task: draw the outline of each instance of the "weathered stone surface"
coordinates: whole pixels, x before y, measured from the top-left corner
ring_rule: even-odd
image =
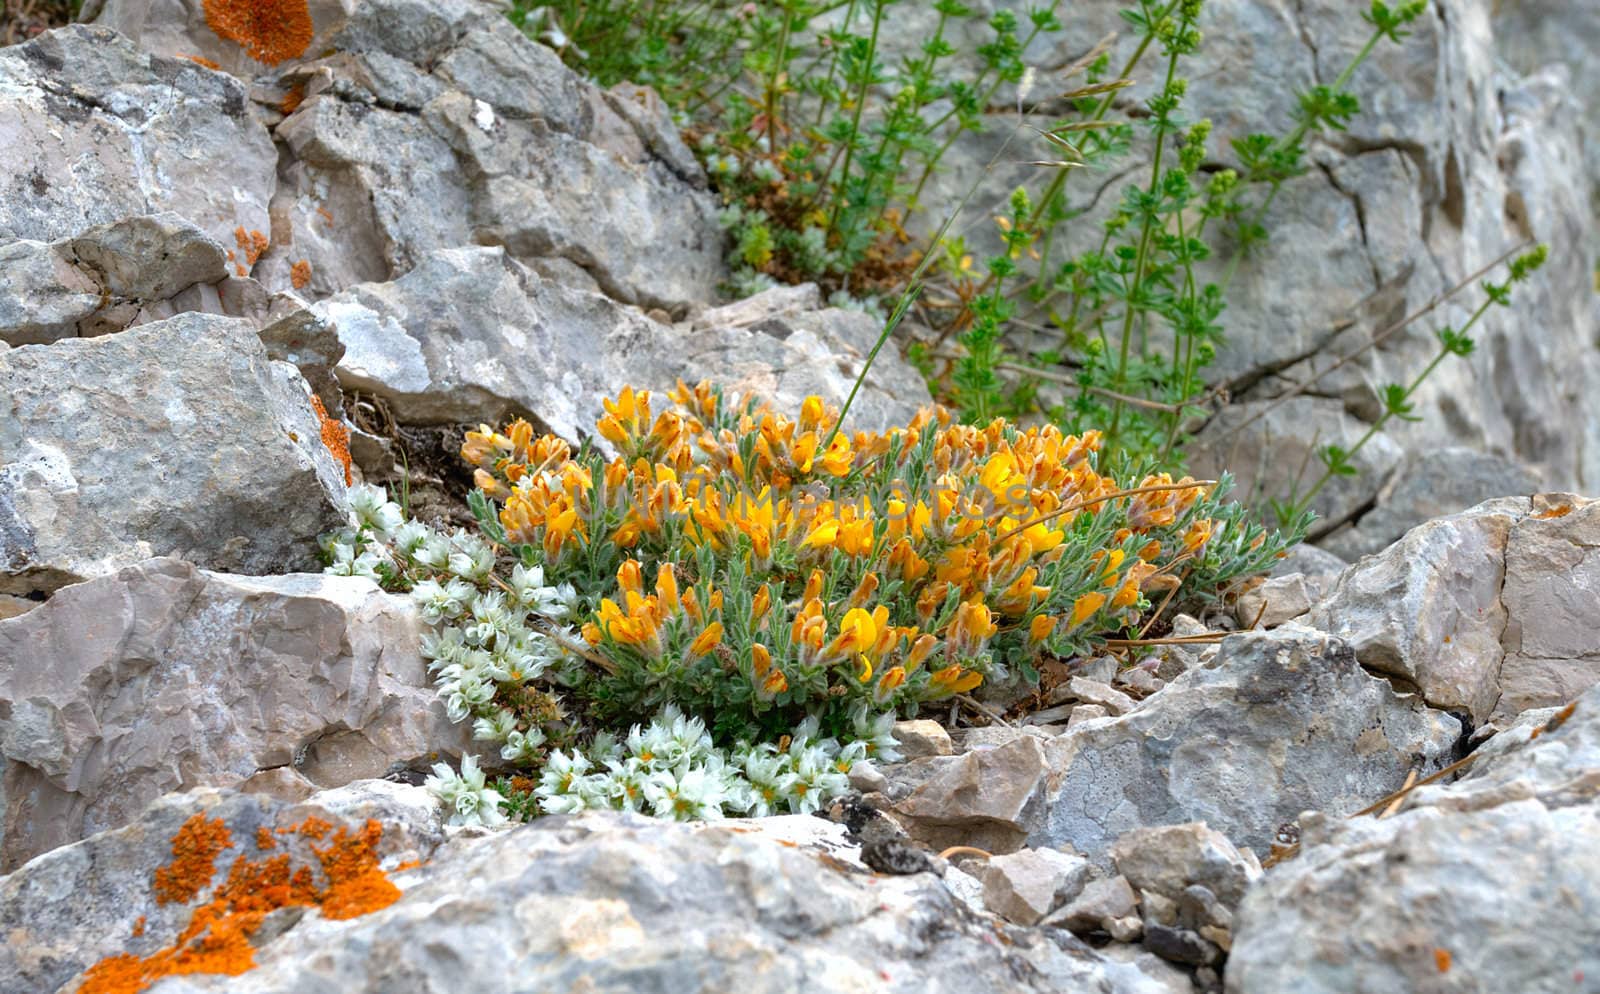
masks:
[[[1377,507],[1361,516],[1352,527],[1341,529],[1318,541],[1326,548],[1349,561],[1378,552],[1400,538],[1409,529],[1432,519],[1456,513],[1493,498],[1530,495],[1539,489],[1537,476],[1530,470],[1507,458],[1457,446],[1411,453],[1376,496]]]
[[[127,822],[146,804],[170,790],[235,784],[267,768],[290,766],[314,784],[329,787],[411,766],[426,768],[431,753],[462,751],[469,733],[447,720],[417,647],[421,626],[408,599],[381,593],[370,580],[310,574],[257,578],[211,573],[174,559],[156,559],[59,591],[46,604],[0,625],[0,749],[6,761],[0,789],[0,857],[7,868],[48,849]]]
[[[1108,960],[1065,933],[1016,930],[970,913],[932,874],[876,878],[863,871],[838,826],[808,816],[688,826],[602,812],[545,820],[499,833],[459,832],[438,844],[436,819],[421,818],[417,787],[374,792],[363,783],[344,799],[326,791],[293,808],[257,797],[203,792],[165,797],[135,824],[50,853],[0,880],[0,921],[14,940],[0,949],[0,962],[20,994],[52,992],[104,955],[155,948],[177,933],[187,916],[183,905],[156,905],[149,896],[150,874],[172,858],[166,840],[198,809],[225,819],[237,841],[316,812],[352,821],[373,816],[386,825],[382,855],[390,866],[413,851],[428,858],[421,867],[393,874],[403,896],[388,908],[340,922],[304,915],[256,949],[257,967],[237,977],[202,975],[171,978],[161,985],[170,992],[407,991],[430,994],[476,989],[710,992],[714,991],[927,992],[1092,990],[1112,994],[1158,994],[1166,989],[1134,966]],[[129,939],[131,920],[146,913],[144,935]]]
[[[303,806],[259,796],[206,788],[159,798],[127,825],[44,854],[0,878],[0,926],[13,941],[0,946],[0,976],[7,977],[7,991],[30,994],[72,989],[72,979],[99,959],[125,952],[147,954],[172,941],[189,920],[190,904],[157,902],[150,887],[154,871],[172,862],[172,839],[186,820],[197,813],[226,822],[235,843],[217,859],[219,881],[236,857],[262,858],[252,844],[259,828],[287,827],[313,815],[340,824],[376,818],[386,827],[379,851],[386,866],[431,855],[444,835],[436,803],[424,789],[399,785],[364,783],[344,792],[324,792]],[[315,856],[292,836],[279,836],[278,854],[291,847],[298,865],[315,864]],[[141,917],[145,925],[142,935],[130,936]],[[404,887],[407,878],[394,878]]]
[[[172,210],[200,227],[212,241],[232,245],[236,227],[269,232],[267,201],[274,186],[277,156],[267,130],[250,116],[243,84],[188,60],[146,54],[125,37],[104,27],[72,25],[0,52],[0,159],[8,164],[0,186],[0,242],[18,238],[48,242],[78,236],[88,228],[134,216]]]
[[[1100,931],[1109,933],[1131,919],[1134,924],[1138,924],[1139,897],[1126,879],[1118,874],[1090,880],[1078,895],[1046,919],[1045,924],[1066,928],[1077,933]]]
[[[1226,976],[1230,994],[1428,991],[1444,982],[1467,990],[1549,992],[1575,990],[1600,974],[1600,918],[1589,911],[1600,905],[1600,806],[1595,803],[1600,776],[1600,688],[1581,697],[1566,723],[1529,741],[1536,726],[1505,732],[1493,740],[1497,748],[1455,782],[1415,790],[1399,814],[1385,819],[1305,818],[1300,855],[1274,869],[1244,898]]]
[[[1507,618],[1500,596],[1503,583],[1506,544],[1514,523],[1529,512],[1527,498],[1506,498],[1418,526],[1380,555],[1361,560],[1341,577],[1327,597],[1305,620],[1346,640],[1369,669],[1394,676],[1417,689],[1433,706],[1464,709],[1477,721],[1489,715],[1499,697],[1500,640]]]
[[[821,305],[814,288],[787,289],[742,302],[734,310],[705,311],[692,324],[662,325],[605,297],[546,281],[498,248],[461,248],[432,251],[413,272],[394,282],[356,286],[316,305],[316,313],[334,324],[346,350],[337,371],[345,387],[381,395],[404,423],[499,421],[510,415],[525,415],[567,438],[588,436],[602,397],[614,395],[623,383],[659,390],[708,377],[722,383],[735,395],[748,389],[794,410],[806,394],[817,393],[833,404],[842,403],[878,328],[872,320],[850,311],[803,309]],[[921,381],[899,358],[884,354],[852,411],[852,423],[865,429],[907,419],[930,400]]]
[[[1189,887],[1197,884],[1206,887],[1226,909],[1236,907],[1251,883],[1261,875],[1260,864],[1251,856],[1246,856],[1225,836],[1201,822],[1136,829],[1125,834],[1112,846],[1111,855],[1118,871],[1135,888],[1163,895],[1178,902]],[[1215,922],[1195,921],[1184,923],[1194,927]]]
[[[1269,578],[1260,584],[1240,594],[1233,607],[1234,619],[1242,626],[1272,628],[1305,615],[1322,598],[1323,584],[1298,572]]]
[[[1495,714],[1506,718],[1523,710],[1564,704],[1600,681],[1600,640],[1595,637],[1600,615],[1600,502],[1566,495],[1542,495],[1533,500],[1532,513],[1513,525],[1507,544],[1504,587],[1501,596],[1507,619],[1501,642],[1505,653],[1499,675],[1501,694]]]
[[[1354,811],[1398,787],[1409,768],[1425,772],[1447,762],[1460,729],[1457,720],[1426,708],[1415,698],[1399,698],[1386,683],[1363,672],[1347,645],[1322,633],[1291,624],[1273,632],[1236,634],[1225,640],[1214,657],[1182,675],[1127,716],[1082,724],[1042,744],[1048,769],[1037,817],[1026,822],[1029,846],[1071,846],[1099,860],[1122,833],[1135,828],[1203,820],[1237,844],[1265,852],[1277,825],[1312,807],[1335,813]]]
[[[196,224],[181,215],[168,211],[155,214],[132,216],[88,229],[67,242],[65,247],[78,264],[93,274],[109,295],[140,300],[165,300],[194,285],[218,283],[229,275],[225,250]]]
[[[867,799],[900,822],[912,837],[939,848],[952,845],[972,845],[997,854],[1020,849],[1032,826],[1041,821],[1041,782],[1045,773],[1043,739],[1014,729],[997,729],[1004,744],[976,747],[969,741],[962,743],[969,751],[949,757],[931,757],[881,768],[887,783]]]
[[[552,51],[525,38],[492,6],[464,0],[389,0],[357,4],[327,44],[338,51],[294,69],[309,97],[276,131],[293,155],[273,204],[285,235],[266,262],[264,281],[273,289],[287,288],[292,264],[304,261],[310,270],[309,292],[320,297],[358,283],[395,279],[418,265],[435,248],[478,244],[503,246],[520,260],[559,259],[573,264],[615,299],[678,311],[712,298],[723,271],[716,207],[692,158],[646,103],[618,112],[626,93],[605,94],[568,71]]]
[[[46,343],[79,334],[80,323],[95,313],[102,304],[100,289],[90,277],[76,267],[51,244],[30,240],[18,240],[0,245],[0,341],[14,346]]]
[[[339,525],[344,473],[325,448],[300,375],[291,366],[270,361],[249,323],[235,319],[189,314],[116,335],[18,348],[0,356],[0,592],[44,591],[157,555],[180,554],[203,566],[257,574],[312,565],[316,534]]]
[[[1476,722],[1513,716],[1523,709],[1563,704],[1600,680],[1600,655],[1592,636],[1594,619],[1600,616],[1600,565],[1594,549],[1600,545],[1600,502],[1563,494],[1543,494],[1530,498],[1503,498],[1417,527],[1392,547],[1353,566],[1306,620],[1351,642],[1363,664],[1416,688],[1436,707],[1461,708]]]
[[[910,760],[932,756],[950,756],[953,752],[953,745],[948,731],[937,722],[925,719],[896,722],[893,734],[903,758]]]
[[[1090,864],[1080,856],[1050,849],[1025,849],[1014,853],[997,855],[972,865],[971,872],[983,884],[983,899],[988,910],[1018,925],[1033,925],[1080,892],[1089,878]]]

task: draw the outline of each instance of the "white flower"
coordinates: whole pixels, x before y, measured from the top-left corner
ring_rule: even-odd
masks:
[[[517,718],[509,709],[501,708],[491,714],[480,717],[474,722],[474,738],[495,742],[505,742],[512,734],[521,734],[516,732]]]
[[[412,599],[418,604],[424,621],[433,626],[446,618],[453,619],[461,615],[474,593],[474,588],[460,580],[453,579],[443,586],[434,580],[426,580],[416,584],[411,593]]]
[[[703,767],[692,767],[675,777],[660,773],[647,783],[645,789],[654,815],[679,820],[706,819],[720,819],[723,815],[721,806],[725,796],[720,777]]]
[[[895,762],[903,757],[893,736],[896,715],[891,711],[874,714],[865,707],[856,711],[852,718],[852,729],[856,741],[865,744],[865,756],[884,762]]]
[[[505,738],[505,744],[501,750],[501,758],[509,762],[529,764],[538,758],[538,748],[547,738],[542,729],[535,727],[525,731],[513,730]]]
[[[409,558],[428,540],[432,533],[426,525],[415,521],[407,521],[391,532],[390,542],[399,554]]]
[[[443,570],[448,563],[451,551],[449,540],[444,536],[432,532],[426,539],[411,555],[416,563],[434,570]]]
[[[582,790],[581,780],[591,767],[590,761],[582,754],[577,752],[570,754],[558,749],[549,754],[539,785],[534,792],[540,799],[542,810],[552,813],[570,813],[590,806]]]
[[[485,777],[473,756],[467,756],[462,759],[460,774],[453,772],[447,764],[440,763],[433,765],[433,775],[426,780],[425,785],[451,812],[447,825],[481,825],[493,828],[508,821],[501,808],[505,800],[498,792],[486,786]]]
[[[770,744],[764,743],[750,749],[743,757],[740,765],[750,788],[749,805],[745,810],[753,817],[764,817],[775,813],[790,798],[800,778],[793,773],[791,758]]]

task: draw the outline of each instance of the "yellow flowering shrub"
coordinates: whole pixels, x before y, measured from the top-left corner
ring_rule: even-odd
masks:
[[[1041,657],[1080,654],[1138,624],[1156,600],[1183,584],[1202,596],[1230,578],[1264,569],[1283,546],[1222,500],[1222,488],[1156,474],[1119,482],[1097,470],[1099,433],[1069,436],[1052,426],[963,425],[937,407],[882,433],[838,431],[837,413],[812,396],[793,419],[749,399],[733,404],[711,385],[680,385],[664,399],[628,387],[606,403],[594,438],[577,449],[522,422],[468,433],[462,450],[480,489],[472,504],[485,535],[520,563],[576,590],[578,632],[567,647],[593,664],[572,691],[598,721],[626,723],[668,704],[705,719],[719,740],[779,738],[809,715],[834,735],[864,711],[914,713],[920,705],[972,691],[987,681],[1036,678]]]

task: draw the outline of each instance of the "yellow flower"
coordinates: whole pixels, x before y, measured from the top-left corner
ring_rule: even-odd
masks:
[[[938,640],[936,636],[926,633],[919,636],[913,643],[904,665],[907,672],[913,672],[923,664],[938,645]]]
[[[872,664],[865,654],[858,654],[857,659],[862,668],[857,677],[858,683],[865,684],[870,681],[873,673],[873,669]]]
[[[873,615],[861,608],[851,608],[844,616],[840,623],[840,633],[828,647],[826,654],[831,657],[845,656],[860,653],[873,645],[879,635]]]
[[[842,432],[834,437],[820,461],[826,471],[835,476],[844,476],[849,473],[853,459],[848,438]]]
[[[1039,615],[1034,617],[1030,623],[1029,630],[1030,640],[1035,643],[1044,642],[1056,628],[1057,618],[1047,615]]]
[[[1075,601],[1070,621],[1069,628],[1076,628],[1102,607],[1107,599],[1105,594],[1096,591],[1079,596]]]
[[[828,546],[832,544],[837,538],[839,531],[839,523],[837,519],[828,519],[816,525],[808,534],[802,542],[802,547]]]
[[[723,633],[723,627],[720,622],[714,621],[709,624],[691,644],[688,651],[691,658],[698,658],[710,652],[720,644]]]

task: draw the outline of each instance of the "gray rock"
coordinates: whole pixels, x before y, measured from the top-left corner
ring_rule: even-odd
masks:
[[[1523,709],[1563,704],[1600,680],[1600,658],[1591,635],[1593,619],[1600,616],[1600,571],[1592,550],[1600,541],[1594,522],[1600,517],[1600,502],[1562,494],[1544,494],[1531,498],[1504,498],[1419,526],[1383,553],[1362,560],[1345,574],[1306,620],[1350,641],[1364,665],[1417,689],[1432,706],[1464,709],[1475,722],[1511,717]]]
[[[1119,874],[1090,880],[1079,894],[1064,906],[1047,917],[1044,924],[1062,927],[1077,933],[1097,931],[1111,932],[1117,923],[1131,919],[1138,923],[1139,898],[1127,880]]]
[[[1505,653],[1499,672],[1500,699],[1495,709],[1496,717],[1510,717],[1524,710],[1566,704],[1600,681],[1600,644],[1594,636],[1600,613],[1600,502],[1567,495],[1542,495],[1533,499],[1531,513],[1513,525],[1506,549],[1504,587],[1500,596],[1508,618],[1500,641]]]
[[[280,571],[313,564],[316,536],[342,521],[343,471],[324,447],[303,381],[293,367],[270,361],[249,323],[235,319],[189,314],[113,336],[18,348],[0,355],[0,592],[45,591],[157,555],[181,554],[204,566],[248,573]]]
[[[1410,768],[1423,773],[1446,763],[1461,728],[1456,720],[1394,693],[1387,683],[1363,672],[1349,646],[1320,632],[1291,624],[1271,632],[1228,636],[1212,659],[1188,671],[1127,716],[1084,724],[1042,744],[1048,769],[1036,818],[1025,821],[1029,846],[1071,846],[1099,861],[1122,833],[1135,828],[1203,820],[1237,844],[1265,852],[1276,826],[1310,807],[1337,813],[1356,810],[1398,787]]]
[[[1091,704],[1072,705],[1068,720],[1068,728],[1074,727],[1085,722],[1107,717],[1109,713],[1104,706]]]
[[[236,858],[262,859],[254,843],[259,829],[286,827],[313,816],[341,825],[376,817],[385,829],[377,851],[387,867],[432,855],[443,835],[436,803],[424,789],[391,784],[363,785],[336,795],[324,794],[297,805],[262,796],[206,788],[162,797],[138,814],[135,822],[44,854],[0,877],[0,926],[17,941],[0,948],[0,974],[16,994],[53,993],[98,960],[125,952],[145,956],[173,940],[189,921],[190,904],[157,902],[151,888],[152,874],[173,861],[172,840],[186,820],[198,814],[224,822],[234,842],[218,859],[213,880],[220,880]],[[295,865],[317,865],[304,840],[277,833],[274,855],[291,852]],[[289,933],[310,926],[311,919],[301,919]],[[139,935],[132,935],[137,921],[145,923]]]
[[[983,884],[983,899],[988,910],[1018,925],[1034,925],[1064,903],[1077,896],[1088,880],[1090,869],[1088,861],[1079,856],[1050,849],[1025,849],[1014,853],[997,855],[972,865],[971,872]]]
[[[1431,705],[1465,710],[1477,721],[1487,717],[1499,697],[1500,637],[1508,618],[1500,597],[1504,581],[1505,548],[1514,523],[1529,512],[1527,498],[1505,498],[1418,526],[1383,553],[1360,561],[1342,576],[1326,599],[1311,612],[1306,621],[1347,640],[1367,668],[1398,678],[1404,685],[1415,687]]]
[[[1323,597],[1323,583],[1298,573],[1269,577],[1260,584],[1240,594],[1233,607],[1234,617],[1241,626],[1272,628],[1305,615]]]
[[[1437,517],[1457,513],[1492,498],[1530,495],[1538,490],[1538,478],[1534,472],[1506,458],[1458,447],[1413,452],[1377,495],[1377,507],[1360,517],[1351,528],[1342,529],[1321,540],[1322,546],[1350,561],[1382,550],[1415,526]]]
[[[412,272],[392,283],[358,285],[316,305],[316,314],[334,325],[346,351],[336,371],[345,387],[381,396],[404,424],[496,421],[522,414],[568,438],[589,436],[603,396],[612,396],[625,383],[657,390],[706,378],[721,382],[734,394],[750,390],[795,411],[805,395],[815,393],[834,404],[842,403],[876,332],[876,324],[862,315],[840,310],[800,311],[796,299],[818,304],[815,288],[775,292],[769,302],[754,297],[733,314],[763,316],[753,325],[740,323],[721,310],[705,312],[692,324],[661,325],[605,297],[546,281],[498,248],[462,248],[431,251]],[[884,354],[852,410],[851,423],[866,429],[903,421],[930,402],[921,379],[897,357]]]
[[[1045,773],[1043,739],[1016,729],[996,729],[1004,743],[976,749],[965,743],[967,751],[955,756],[927,758],[880,768],[887,781],[880,794],[867,799],[900,823],[912,837],[940,849],[953,845],[971,845],[995,853],[1012,852],[1022,847],[1031,827],[1042,819],[1042,780]]]
[[[1600,772],[1600,688],[1580,698],[1567,722],[1532,739],[1533,728],[1501,733],[1496,750],[1473,765],[1458,782],[1417,789],[1398,814],[1382,820],[1314,817],[1303,821],[1302,851],[1274,869],[1244,898],[1226,980],[1231,994],[1394,992],[1432,989],[1443,983],[1474,991],[1568,992],[1600,974],[1600,919],[1585,910],[1600,905],[1600,811],[1593,799]]]
[[[8,167],[0,186],[0,242],[19,239],[49,242],[80,235],[90,227],[169,210],[193,222],[214,242],[232,245],[235,229],[271,231],[266,204],[275,182],[277,155],[267,130],[249,114],[245,88],[239,81],[186,60],[147,54],[125,37],[101,26],[71,25],[0,52],[0,149]]]
[[[369,579],[303,574],[259,579],[208,572],[177,560],[159,558],[61,591],[34,611],[0,624],[0,748],[6,761],[0,792],[0,857],[7,869],[43,851],[128,822],[145,804],[174,789],[237,784],[262,770],[288,766],[316,786],[329,787],[411,766],[424,768],[434,752],[459,753],[469,745],[466,727],[448,722],[417,647],[422,627],[408,598],[382,594]]]
[[[1249,886],[1262,875],[1261,867],[1251,850],[1239,851],[1226,837],[1201,823],[1190,824],[1137,829],[1122,836],[1110,850],[1118,872],[1141,894],[1147,912],[1145,923],[1147,936],[1154,924],[1179,926],[1225,951],[1230,945],[1234,913]],[[1170,903],[1170,913],[1157,922],[1152,907],[1159,901]],[[1212,961],[1179,959],[1199,966]]]
[[[715,205],[693,160],[648,107],[628,108],[568,71],[553,52],[523,37],[496,9],[466,0],[388,0],[357,5],[329,42],[339,53],[296,70],[311,82],[305,102],[276,129],[293,155],[274,203],[287,237],[266,263],[269,288],[286,289],[292,262],[308,262],[318,296],[359,283],[395,279],[418,265],[434,248],[498,244],[520,260],[560,259],[573,264],[615,299],[678,311],[711,298],[722,275],[722,240]]]
[[[165,300],[196,284],[214,284],[229,276],[226,251],[195,223],[171,211],[148,215],[132,216],[86,230],[66,242],[66,250],[79,266],[92,273],[108,294],[139,300]]]
[[[1100,705],[1111,715],[1120,715],[1128,713],[1136,707],[1138,703],[1126,694],[1105,683],[1079,676],[1070,677],[1067,687],[1068,692],[1076,699],[1087,704]]]
[[[256,949],[256,967],[240,976],[189,975],[162,982],[170,992],[395,991],[440,992],[479,989],[712,992],[849,991],[924,992],[1096,990],[1111,994],[1158,994],[1166,989],[1132,965],[1109,961],[1069,935],[1016,929],[972,914],[932,874],[874,878],[853,859],[840,827],[807,816],[688,826],[605,812],[539,821],[499,833],[459,832],[433,847],[425,833],[395,831],[397,844],[429,853],[426,864],[393,876],[403,895],[387,908],[339,922],[308,914],[290,922]],[[382,854],[392,866],[389,821],[410,819],[410,793],[372,797],[365,811],[339,805],[325,793],[294,809],[239,795],[185,795],[164,799],[136,825],[48,854],[0,881],[0,920],[17,941],[0,950],[19,994],[53,991],[102,955],[169,942],[187,916],[182,906],[156,906],[147,893],[150,874],[171,859],[164,842],[194,810],[225,818],[236,839],[254,838],[255,828],[316,812],[377,817],[386,825]],[[130,919],[147,911],[144,937],[127,939]]]
[[[33,240],[19,240],[0,245],[0,341],[15,346],[46,343],[79,335],[80,324],[102,307],[100,286],[51,245]]]

